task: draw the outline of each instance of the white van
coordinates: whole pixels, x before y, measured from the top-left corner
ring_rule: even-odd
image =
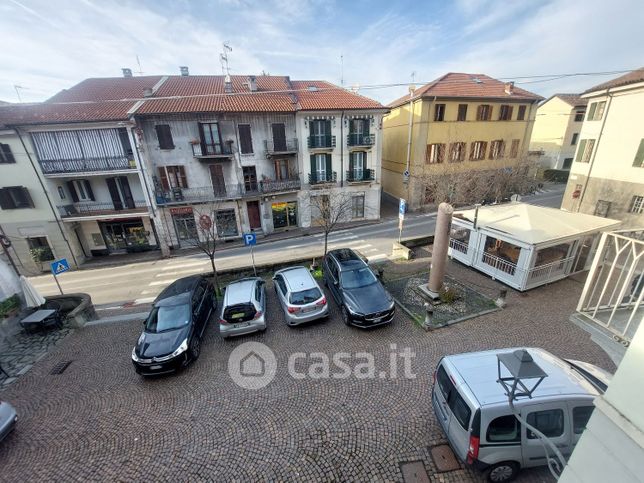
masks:
[[[546,456],[542,443],[532,432],[523,427],[512,413],[503,388],[498,381],[497,354],[511,352],[517,349],[502,349],[445,356],[435,370],[432,397],[433,408],[453,450],[461,461],[487,473],[487,477],[491,482],[510,481],[523,468],[546,465]],[[514,405],[524,419],[547,436],[560,450],[565,457],[569,456],[580,437],[593,410],[593,399],[604,392],[611,377],[607,372],[591,364],[559,358],[542,349],[527,348],[533,359],[548,375],[536,389],[531,399],[523,398],[516,400]]]

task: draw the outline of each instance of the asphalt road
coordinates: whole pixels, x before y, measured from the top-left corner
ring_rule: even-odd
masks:
[[[193,274],[209,272],[211,261],[204,255],[198,254],[104,268],[67,272],[57,277],[65,293],[81,292],[89,293],[95,305],[107,304],[117,306],[124,303],[143,304],[151,302],[162,289],[178,278]],[[332,233],[329,238],[329,248],[350,247],[360,252],[371,261],[385,260],[391,253],[392,243],[398,239],[398,219],[389,219],[377,224],[346,229]],[[256,245],[254,251],[256,265],[288,261],[293,259],[322,256],[324,250],[323,235],[317,234],[282,240]],[[251,266],[250,251],[245,247],[223,249],[216,255],[216,265],[218,270],[231,269]],[[435,214],[408,214],[405,220],[403,238],[432,235],[435,225]],[[524,197],[523,202],[553,207],[560,207],[565,185],[556,185],[546,192]],[[29,278],[35,287],[44,295],[56,295],[58,290],[51,274]]]

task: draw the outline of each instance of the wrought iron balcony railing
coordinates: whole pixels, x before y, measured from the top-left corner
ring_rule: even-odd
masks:
[[[307,137],[307,144],[309,149],[330,148],[334,148],[336,145],[336,136],[332,135],[316,135]]]
[[[372,146],[375,142],[375,135],[373,134],[351,133],[347,135],[347,146]]]
[[[69,218],[89,216],[96,216],[108,214],[121,214],[129,212],[143,213],[147,211],[147,205],[145,200],[133,200],[132,202],[116,205],[112,202],[82,202],[57,206],[59,213],[62,218]]]
[[[311,185],[322,184],[337,183],[337,174],[334,170],[334,172],[318,173],[309,173],[309,184]]]
[[[272,193],[286,191],[293,191],[301,189],[301,183],[299,177],[297,179],[277,180],[264,180],[260,182],[260,189],[262,193]]]
[[[73,173],[111,171],[120,170],[136,169],[136,164],[133,158],[125,155],[123,156],[103,157],[57,160],[39,160],[43,174]]]
[[[205,202],[225,200],[240,198],[243,192],[243,188],[241,184],[223,186],[210,186],[191,188],[176,188],[166,191],[156,191],[156,201],[158,205],[162,205],[197,202]]]
[[[198,158],[213,157],[220,157],[225,158],[233,156],[233,149],[232,147],[233,141],[226,141],[225,143],[219,144],[209,144],[204,142],[196,144],[191,144],[192,148],[193,156]]]
[[[373,169],[365,169],[363,170],[350,170],[346,171],[346,180],[349,182],[370,182],[375,180],[375,174]]]
[[[268,156],[277,154],[296,153],[298,150],[298,144],[297,139],[293,139],[271,140],[265,140],[264,143],[265,151]]]

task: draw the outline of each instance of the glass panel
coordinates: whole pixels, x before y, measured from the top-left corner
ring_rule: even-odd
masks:
[[[575,434],[581,434],[585,429],[594,409],[594,406],[581,406],[573,408],[573,430]]]
[[[495,419],[489,424],[486,437],[487,441],[492,442],[499,442],[520,441],[520,424],[514,415],[507,415]]]
[[[534,427],[541,432],[547,437],[557,437],[562,435],[564,430],[564,414],[562,409],[553,409],[551,410],[539,411],[528,414],[527,423]],[[537,436],[528,430],[526,435],[530,439],[536,439]]]

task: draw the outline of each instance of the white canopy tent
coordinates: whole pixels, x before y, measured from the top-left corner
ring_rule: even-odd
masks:
[[[450,236],[450,256],[489,275],[519,290],[525,290],[564,278],[569,275],[589,268],[600,232],[616,227],[620,222],[616,220],[522,203],[511,203],[455,211]]]

